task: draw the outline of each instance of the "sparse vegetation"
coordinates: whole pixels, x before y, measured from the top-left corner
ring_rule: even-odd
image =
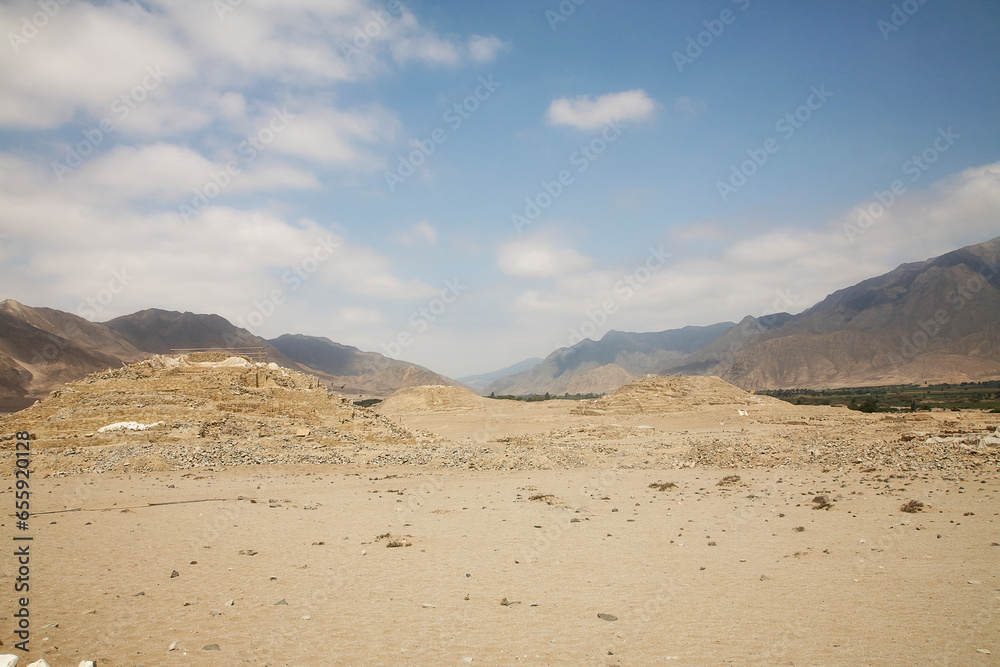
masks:
[[[907,513],[915,513],[922,512],[925,506],[923,502],[916,500],[911,500],[904,504],[900,507],[900,511]]]
[[[825,495],[816,495],[812,500],[814,510],[829,510],[833,505],[829,498]]]
[[[664,491],[671,488],[675,488],[678,486],[673,482],[659,482],[649,483],[648,488],[654,489],[660,491]]]
[[[929,410],[933,408],[958,410],[963,409],[981,409],[1000,414],[1000,379],[980,382],[965,382],[958,384],[943,383],[927,385],[918,384],[852,387],[819,390],[799,389],[762,390],[758,393],[778,398],[795,405],[821,405],[844,406],[862,412],[912,412]]]
[[[529,501],[547,501],[552,500],[556,497],[552,494],[548,494],[538,493],[540,494],[535,494],[529,497]]]
[[[740,482],[741,478],[739,475],[729,475],[722,478],[717,484],[717,486],[727,486],[734,485]]]

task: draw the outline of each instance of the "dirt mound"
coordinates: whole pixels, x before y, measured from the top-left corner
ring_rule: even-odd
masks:
[[[655,414],[693,410],[708,405],[761,405],[766,403],[781,404],[777,399],[753,395],[714,376],[658,376],[637,380],[602,398],[584,401],[573,412],[577,414],[609,414],[618,415]]]
[[[330,394],[318,378],[285,368],[253,363],[237,357],[207,363],[157,356],[131,365],[90,374],[78,382],[69,383],[27,409],[0,418],[0,448],[7,448],[14,430],[29,430],[38,437],[37,449],[60,450],[69,457],[60,467],[65,470],[116,470],[116,462],[129,460],[134,471],[139,460],[159,461],[168,468],[185,467],[201,462],[196,452],[217,451],[227,463],[283,462],[291,452],[305,448],[314,456],[329,448],[375,443],[386,445],[413,444],[423,438],[381,415],[356,406],[340,395]],[[107,428],[122,423],[135,423],[145,428]]]
[[[411,387],[398,390],[376,407],[377,411],[384,415],[402,415],[429,412],[454,412],[485,411],[490,399],[483,398],[464,388],[440,385],[429,385],[425,386]]]

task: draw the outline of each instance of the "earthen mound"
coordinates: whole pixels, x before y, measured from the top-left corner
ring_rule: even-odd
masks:
[[[766,403],[781,403],[775,399],[751,394],[714,376],[657,376],[637,380],[602,398],[584,401],[573,412],[577,414],[608,414],[619,415],[654,414],[695,410],[701,407],[713,405],[760,405]]]
[[[485,411],[490,399],[483,398],[464,388],[452,386],[436,385],[401,388],[379,404],[376,409],[383,415],[400,415],[431,412],[454,412]]]

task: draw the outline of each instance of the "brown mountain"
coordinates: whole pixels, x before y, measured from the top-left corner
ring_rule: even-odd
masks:
[[[401,388],[426,385],[465,386],[461,383],[414,364],[389,358],[379,353],[362,351],[355,347],[340,344],[323,337],[315,337],[298,334],[285,334],[268,342],[297,363],[300,368],[326,379],[333,390],[347,394],[369,394],[377,396],[386,396]]]
[[[721,377],[743,388],[815,388],[905,383],[973,381],[1000,377],[1000,237],[923,261],[904,264],[890,272],[836,292],[813,307],[775,327],[758,327],[744,320],[743,330],[730,338],[731,347],[718,346],[698,352],[684,367],[670,369],[671,374],[696,370]]]
[[[48,308],[32,308],[10,299],[0,303],[0,413],[25,408],[65,383],[81,379],[89,373],[133,362],[155,354],[167,354],[173,349],[220,347],[261,347],[269,362],[318,376],[334,390],[354,394],[385,396],[400,388],[424,384],[460,384],[420,366],[387,358],[380,354],[338,344],[323,338],[289,335],[268,341],[232,324],[220,316],[151,309],[116,318],[105,323],[94,323],[72,314]]]
[[[153,308],[110,320],[103,325],[115,332],[138,349],[148,353],[169,354],[172,349],[184,349],[218,347],[232,348],[261,347],[268,362],[274,361],[280,366],[296,369],[295,362],[276,348],[268,341],[232,324],[219,315],[169,311]]]
[[[9,299],[0,303],[0,411],[10,411],[22,409],[66,382],[80,379],[88,373],[140,359],[145,355],[113,331],[72,314],[48,308],[32,308]]]

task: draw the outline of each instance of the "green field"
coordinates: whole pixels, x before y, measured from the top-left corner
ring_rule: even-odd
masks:
[[[935,408],[955,410],[978,409],[1000,412],[1000,380],[979,382],[965,382],[960,384],[898,385],[840,388],[819,390],[799,389],[764,390],[757,392],[798,405],[823,405],[842,406],[865,412],[887,412],[929,410]]]

